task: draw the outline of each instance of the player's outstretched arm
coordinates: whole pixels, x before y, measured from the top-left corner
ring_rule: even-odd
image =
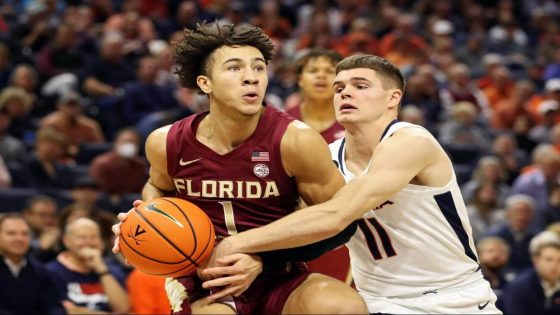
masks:
[[[265,226],[238,234],[228,238],[221,243],[218,248],[222,253],[245,252],[258,252],[296,247],[308,244],[333,236],[341,231],[352,222],[362,217],[364,213],[386,201],[416,177],[425,175],[423,171],[428,168],[444,153],[439,145],[427,131],[407,130],[413,128],[408,128],[399,131],[377,147],[368,173],[360,176],[345,186],[329,201],[292,214]]]

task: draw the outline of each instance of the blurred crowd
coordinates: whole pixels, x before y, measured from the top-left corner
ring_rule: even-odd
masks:
[[[51,303],[55,296],[41,296],[44,313],[77,313],[87,311],[158,313],[155,304],[167,306],[163,295],[162,282],[155,278],[153,290],[145,276],[133,271],[108,250],[113,239],[110,227],[118,212],[129,209],[148,177],[148,166],[143,151],[144,140],[152,130],[208,108],[206,96],[179,86],[175,78],[172,43],[181,41],[182,31],[204,21],[258,25],[275,41],[276,54],[269,66],[268,105],[290,111],[304,100],[297,60],[312,50],[333,50],[344,56],[360,53],[381,55],[400,67],[407,81],[400,119],[425,126],[440,141],[451,158],[466,202],[483,272],[499,297],[498,305],[507,313],[560,312],[560,91],[560,1],[547,0],[198,0],[0,0],[0,212],[11,213],[0,219],[0,252],[6,257],[21,257],[17,263],[5,258],[0,264],[0,296],[12,297],[0,303],[0,314],[10,314],[32,287],[61,287],[63,304]],[[57,276],[52,279],[42,276],[46,267]],[[78,287],[64,286],[71,281],[92,285]],[[126,290],[140,286],[144,292]],[[26,277],[16,276],[31,268]],[[83,248],[97,248],[95,254]]]

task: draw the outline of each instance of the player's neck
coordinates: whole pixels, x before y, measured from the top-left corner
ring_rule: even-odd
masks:
[[[319,120],[322,121],[331,120],[334,122],[335,118],[335,114],[334,107],[332,103],[332,98],[328,99],[319,99],[303,95],[301,106],[300,108],[303,119]]]
[[[201,121],[196,134],[197,139],[219,154],[225,154],[231,151],[248,138],[255,132],[257,126],[264,107],[257,114],[250,116],[245,116],[238,113],[227,113],[217,110],[213,110]]]
[[[387,127],[395,118],[387,116],[384,116],[375,121],[359,123],[345,126],[346,130],[345,136],[346,140],[346,159],[351,158],[356,164],[365,169],[369,163],[375,149],[380,142],[383,133]]]

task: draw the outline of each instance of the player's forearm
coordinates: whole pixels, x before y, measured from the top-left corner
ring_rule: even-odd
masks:
[[[154,185],[148,180],[144,186],[142,192],[142,198],[145,202],[146,201],[152,200],[160,197],[164,197],[166,194],[165,192]]]
[[[301,211],[296,212],[279,220],[262,227],[246,231],[226,239],[224,246],[230,247],[228,251],[232,252],[255,253],[280,249],[298,247],[317,242],[324,239],[335,235],[344,229],[349,224],[344,224],[333,214],[336,210],[328,202],[317,206],[311,207]]]
[[[396,186],[379,181],[374,182],[363,176],[344,186],[330,201],[298,211],[265,226],[238,234],[226,239],[225,250],[232,252],[252,253],[304,246],[338,234],[354,221],[362,217],[365,212],[384,202],[395,193]]]

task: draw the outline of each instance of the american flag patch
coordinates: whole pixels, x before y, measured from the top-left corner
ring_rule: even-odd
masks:
[[[254,151],[256,152],[252,152],[251,157],[251,161],[254,162],[268,162],[270,161],[270,157],[269,152],[260,152]]]

